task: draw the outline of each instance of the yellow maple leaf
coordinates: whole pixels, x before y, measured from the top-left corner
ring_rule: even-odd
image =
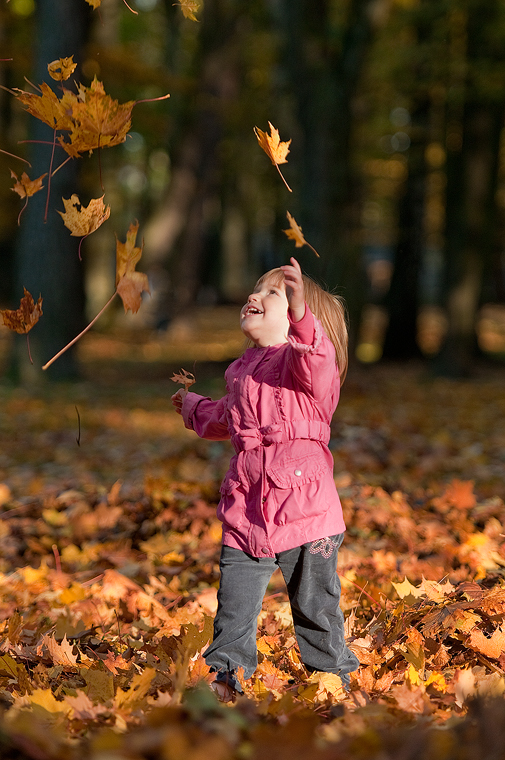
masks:
[[[16,310],[0,310],[0,315],[2,316],[4,325],[9,329],[19,334],[27,334],[34,326],[42,315],[42,297],[40,297],[36,303],[30,293],[24,287],[24,295],[20,302],[20,307]]]
[[[65,207],[65,212],[58,211],[62,218],[65,225],[71,232],[71,236],[82,237],[87,236],[100,227],[102,223],[108,219],[110,215],[110,206],[104,206],[103,197],[91,200],[87,207],[82,205],[77,195],[73,194],[70,199],[62,199]]]
[[[73,56],[58,59],[48,64],[48,72],[53,79],[57,81],[63,81],[68,79],[76,69],[77,65],[73,60]]]
[[[121,104],[106,93],[103,84],[95,77],[89,88],[80,85],[78,96],[65,90],[67,100],[71,110],[70,142],[65,141],[63,137],[59,138],[60,144],[68,154],[74,156],[86,151],[91,152],[95,149],[102,147],[110,147],[123,143],[131,126],[131,113],[136,101],[131,101]]]
[[[101,5],[102,0],[86,0],[87,3],[94,9],[95,9]]]
[[[60,100],[48,84],[44,82],[39,86],[40,95],[34,93],[30,93],[16,88],[14,90],[15,97],[22,103],[27,111],[53,129],[58,130],[68,130],[72,128],[72,123],[70,119],[63,100]]]
[[[178,4],[180,7],[185,18],[189,19],[193,21],[198,21],[198,20],[195,14],[199,11],[200,7],[200,3],[195,0],[178,0]],[[175,2],[174,5],[178,5]]]
[[[260,146],[270,159],[273,165],[275,165],[285,185],[290,192],[292,191],[279,168],[279,164],[287,163],[287,157],[291,140],[283,142],[280,138],[278,130],[268,121],[270,129],[270,135],[255,126],[254,131]]]
[[[299,248],[307,245],[315,254],[319,259],[319,254],[306,240],[303,234],[302,229],[298,224],[292,215],[287,210],[287,216],[290,226],[288,230],[283,230],[287,237],[295,242],[295,247]]]
[[[53,661],[54,665],[60,665],[68,667],[77,665],[77,656],[73,652],[73,646],[68,641],[65,635],[60,645],[54,638],[48,635],[44,635],[42,639],[42,644],[46,646]]]
[[[139,310],[142,299],[142,291],[150,292],[147,275],[134,270],[142,254],[142,248],[135,245],[139,224],[130,224],[126,237],[126,242],[122,243],[116,237],[116,289],[123,302],[125,312],[129,310],[135,313]]]

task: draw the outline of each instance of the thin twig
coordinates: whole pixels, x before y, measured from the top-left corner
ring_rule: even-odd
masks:
[[[31,167],[31,163],[27,160],[21,157],[1,149],[0,148],[0,153],[2,153],[6,155],[19,160],[27,164]]]
[[[45,364],[42,368],[42,370],[47,370],[53,363],[55,361],[72,346],[86,333],[99,318],[110,304],[113,300],[117,294],[117,289],[108,301],[100,311],[81,333],[80,333],[62,349]]]

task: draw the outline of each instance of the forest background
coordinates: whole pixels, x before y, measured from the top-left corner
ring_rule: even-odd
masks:
[[[503,358],[505,354],[504,207],[505,6],[497,0],[229,0],[205,0],[191,20],[171,0],[104,0],[93,10],[85,0],[9,0],[0,8],[1,58],[0,131],[0,181],[0,308],[16,309],[26,287],[44,311],[27,338],[0,327],[0,551],[0,750],[10,760],[193,758],[491,757],[504,747],[505,644],[504,439]],[[236,707],[221,708],[212,697],[202,653],[209,639],[216,600],[220,530],[214,511],[230,452],[228,444],[197,441],[168,407],[171,373],[182,365],[197,375],[197,392],[219,395],[224,367],[243,347],[235,316],[258,275],[295,254],[306,271],[344,296],[350,311],[352,367],[332,430],[331,447],[348,529],[340,565],[347,633],[361,663],[346,697],[337,679],[306,673],[297,656],[283,580],[274,575],[259,623],[259,668]],[[152,100],[135,105],[130,133],[122,144],[70,161],[27,202],[12,191],[11,171],[37,178],[49,170],[55,134],[27,113],[13,92],[46,82],[59,93],[46,65],[72,54],[78,66],[71,79],[90,87],[95,76],[118,102]],[[116,240],[123,241],[135,219],[139,222],[140,269],[151,287],[136,315],[114,303],[78,344],[43,372],[41,367],[95,316],[114,293]],[[83,242],[71,236],[58,212],[75,192],[84,204],[103,195],[111,216]],[[266,131],[269,120],[291,144],[284,172],[291,194],[255,140],[254,125]],[[289,210],[320,257],[285,236]]]

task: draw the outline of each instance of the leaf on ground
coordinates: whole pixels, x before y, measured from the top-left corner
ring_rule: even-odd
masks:
[[[69,643],[65,635],[60,645],[52,636],[46,635],[42,638],[41,645],[46,647],[49,653],[54,665],[62,665],[65,667],[73,667],[77,665],[78,658],[77,655],[73,653],[73,645]]]
[[[20,307],[16,310],[0,309],[0,315],[2,316],[4,325],[9,329],[19,334],[26,334],[33,328],[43,314],[42,309],[43,298],[39,296],[38,300],[36,303],[31,294],[24,287],[24,295],[20,302]]]
[[[65,225],[71,232],[71,236],[81,237],[85,237],[98,229],[110,216],[110,206],[105,207],[103,200],[103,196],[97,199],[92,199],[87,207],[82,205],[77,195],[73,194],[70,199],[62,198],[65,208],[65,212],[58,211],[62,218]]]
[[[93,720],[100,716],[109,712],[108,708],[101,704],[95,705],[86,693],[81,690],[77,690],[76,696],[66,695],[64,698],[64,702],[71,707],[71,717],[83,721]]]
[[[467,646],[476,651],[492,659],[499,659],[505,652],[505,632],[500,629],[494,630],[491,636],[487,637],[479,628],[474,628],[466,641]]]
[[[138,311],[141,305],[143,292],[150,292],[148,279],[146,273],[136,272],[135,268],[142,255],[142,247],[135,246],[139,225],[137,221],[135,224],[131,223],[126,236],[126,242],[123,243],[116,238],[116,288],[123,302],[125,312],[131,310],[134,314]]]

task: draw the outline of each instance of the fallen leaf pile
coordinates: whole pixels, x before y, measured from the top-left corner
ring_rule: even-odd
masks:
[[[185,428],[169,404],[171,367],[163,384],[87,384],[38,395],[1,387],[0,438],[10,444],[0,449],[0,753],[3,758],[102,760],[279,758],[488,758],[502,756],[505,749],[505,509],[498,484],[498,466],[505,456],[503,382],[492,374],[474,382],[420,382],[417,373],[387,367],[349,375],[332,430],[337,480],[349,530],[338,560],[347,637],[361,664],[346,695],[337,676],[306,672],[299,658],[283,581],[274,574],[259,618],[257,670],[234,707],[219,705],[208,687],[212,677],[201,654],[211,638],[217,591],[220,526],[215,515],[219,484],[231,452],[227,443],[201,441]],[[196,366],[197,391],[217,396],[215,382]],[[78,447],[76,406],[83,426]]]

